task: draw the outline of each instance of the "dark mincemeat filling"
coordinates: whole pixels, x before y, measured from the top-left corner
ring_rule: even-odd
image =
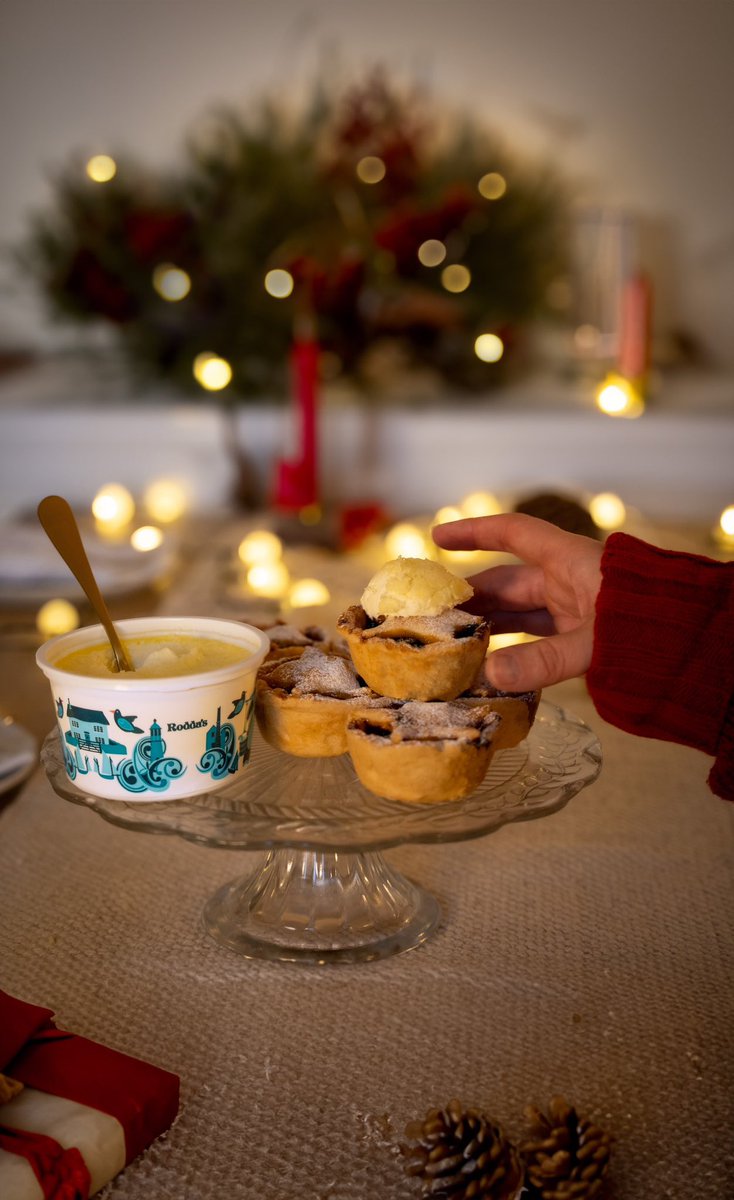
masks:
[[[422,648],[429,643],[417,637],[416,636],[394,636],[389,639],[395,642],[408,645],[418,649]],[[456,639],[467,639],[472,637],[477,634],[479,628],[479,624],[472,624],[460,628],[454,631],[453,636]],[[365,625],[365,629],[372,629],[377,627],[384,622],[379,619],[368,617]]]

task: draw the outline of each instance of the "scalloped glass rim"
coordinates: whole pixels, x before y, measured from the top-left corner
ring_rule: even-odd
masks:
[[[410,841],[434,843],[480,837],[512,822],[533,819],[556,811],[598,776],[602,761],[600,741],[581,719],[543,700],[528,738],[517,747],[496,753],[482,786],[462,801],[433,805],[404,804],[382,799],[361,787],[347,754],[337,758],[301,759],[274,750],[256,734],[251,761],[233,782],[214,792],[167,802],[128,803],[86,794],[68,779],[56,729],[46,737],[40,756],[53,789],[64,799],[91,808],[110,823],[137,831],[176,835],[205,846],[253,850],[284,846],[315,850],[363,851],[384,849]]]

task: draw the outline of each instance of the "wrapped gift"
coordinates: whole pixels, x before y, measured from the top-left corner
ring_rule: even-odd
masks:
[[[0,991],[0,1197],[4,1200],[84,1200],[105,1185],[172,1123],[178,1111],[179,1083],[177,1075],[56,1027],[52,1011],[20,1000]]]

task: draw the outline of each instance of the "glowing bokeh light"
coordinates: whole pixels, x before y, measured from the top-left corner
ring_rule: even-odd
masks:
[[[436,239],[428,239],[419,246],[417,253],[418,258],[422,265],[428,267],[435,267],[441,264],[446,257],[447,250],[443,242]]]
[[[460,293],[466,290],[469,286],[471,282],[471,274],[468,268],[462,264],[450,264],[444,268],[441,274],[441,280],[444,287],[447,291],[454,293]]]
[[[610,531],[621,528],[624,524],[626,517],[626,508],[620,497],[613,493],[599,493],[589,501],[589,512],[595,524],[601,529]]]
[[[105,183],[110,181],[115,175],[117,171],[117,165],[114,159],[108,155],[100,154],[90,158],[86,164],[85,170],[89,179],[97,183]]]
[[[279,299],[286,298],[293,292],[294,286],[294,277],[285,269],[276,268],[268,271],[265,276],[264,281],[265,290],[273,297]]]
[[[719,529],[728,537],[734,537],[734,505],[730,505],[725,508],[721,514],[719,521]]]
[[[283,561],[259,563],[250,567],[247,574],[247,584],[251,591],[257,595],[265,598],[278,599],[284,597],[288,590],[290,581],[289,571]]]
[[[507,189],[507,185],[506,181],[502,175],[496,172],[489,172],[481,177],[477,186],[480,193],[485,199],[492,200],[496,200],[502,197],[505,193]]]
[[[393,527],[386,535],[384,545],[388,559],[394,559],[400,557],[425,559],[432,557],[433,547],[429,547],[426,537],[422,531],[415,525],[407,522],[401,522]]]
[[[485,333],[478,336],[475,341],[474,347],[476,356],[481,360],[488,363],[493,363],[497,362],[501,359],[504,352],[504,344],[498,335],[490,333]]]
[[[330,592],[323,582],[314,578],[302,578],[293,583],[288,594],[288,601],[291,607],[314,607],[327,604],[330,599]]]
[[[640,394],[631,382],[621,376],[614,375],[608,377],[597,390],[596,397],[596,404],[600,411],[606,415],[614,417],[637,418],[644,412],[644,402]]]
[[[171,264],[160,264],[154,269],[152,280],[155,291],[164,299],[171,302],[176,302],[185,298],[191,290],[191,280],[186,271]]]
[[[457,520],[462,519],[464,515],[458,506],[444,506],[435,513],[433,525],[441,524]]]
[[[361,182],[368,184],[374,184],[378,183],[385,177],[386,171],[385,164],[381,158],[371,155],[361,158],[356,166],[356,173]]]
[[[232,370],[230,365],[226,360],[211,352],[203,352],[196,356],[193,366],[193,373],[198,383],[207,390],[213,391],[222,390],[230,383],[232,376]]]
[[[168,524],[179,519],[189,508],[187,487],[175,479],[160,479],[151,482],[146,488],[143,494],[143,502],[147,511],[154,520],[163,524]]]
[[[148,525],[138,527],[131,535],[130,540],[132,547],[140,552],[148,552],[156,549],[162,544],[164,535],[158,526]]]
[[[477,490],[465,496],[460,505],[461,512],[463,517],[475,517],[498,514],[504,511],[500,502],[495,495],[486,491]]]
[[[254,530],[243,538],[238,547],[238,556],[241,562],[249,567],[278,562],[282,558],[283,546],[280,538],[269,530]]]
[[[104,533],[113,534],[125,529],[132,519],[135,512],[135,500],[127,488],[120,484],[110,483],[102,487],[96,494],[92,502],[92,511],[98,530]]]
[[[62,598],[56,598],[45,602],[38,611],[36,618],[36,627],[43,637],[52,637],[70,632],[78,627],[80,623],[79,612],[73,604]]]

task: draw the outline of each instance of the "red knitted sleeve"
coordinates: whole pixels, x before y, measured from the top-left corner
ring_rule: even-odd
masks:
[[[608,538],[602,560],[602,584],[597,598],[593,655],[587,678],[590,695],[600,715],[612,724],[634,734],[678,742],[701,750],[717,758],[708,780],[714,793],[734,800],[734,563],[724,563],[700,556],[660,549],[620,532]]]

